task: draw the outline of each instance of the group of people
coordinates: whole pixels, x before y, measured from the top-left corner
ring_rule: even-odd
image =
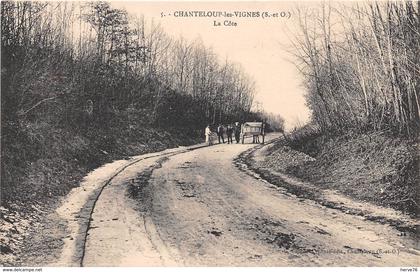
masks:
[[[218,138],[218,142],[221,143],[225,143],[225,133],[227,137],[227,143],[229,144],[233,144],[233,136],[235,137],[236,143],[240,143],[240,139],[241,127],[238,121],[234,124],[229,124],[225,126],[223,124],[219,124],[219,125],[216,129],[216,133]],[[210,127],[210,125],[208,125],[205,130],[206,142],[210,145],[212,145],[212,141],[211,141],[210,137],[213,133]]]

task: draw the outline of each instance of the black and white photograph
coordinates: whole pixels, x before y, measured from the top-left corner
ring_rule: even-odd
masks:
[[[179,271],[188,268],[238,269],[306,269],[291,271],[337,270],[416,272],[420,264],[419,223],[420,143],[420,2],[408,0],[358,1],[179,1],[1,1],[1,183],[0,206],[0,268],[2,272],[81,271],[140,271],[150,268]]]

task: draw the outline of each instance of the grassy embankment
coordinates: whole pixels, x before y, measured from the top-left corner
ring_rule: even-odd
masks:
[[[333,189],[359,200],[370,202],[381,206],[394,208],[416,217],[418,213],[419,196],[418,192],[419,180],[419,147],[416,141],[393,136],[384,132],[374,132],[363,134],[351,133],[340,136],[325,136],[305,128],[295,132],[284,141],[278,143],[272,147],[264,162],[266,166],[278,171],[295,176],[306,182],[310,183],[324,189]]]
[[[60,196],[64,196],[73,188],[79,185],[82,178],[91,170],[107,162],[129,156],[152,152],[183,145],[189,145],[201,141],[197,135],[186,134],[179,131],[169,131],[140,124],[127,128],[124,120],[119,120],[106,130],[93,128],[86,133],[81,133],[75,130],[55,127],[46,122],[28,123],[25,134],[31,137],[15,139],[2,139],[4,144],[14,144],[13,149],[9,146],[2,154],[7,156],[3,170],[15,178],[2,181],[1,233],[1,252],[3,261],[12,265],[17,262],[22,249],[25,237],[35,229],[42,227],[47,214],[52,212],[59,202]],[[16,162],[10,165],[6,162]]]

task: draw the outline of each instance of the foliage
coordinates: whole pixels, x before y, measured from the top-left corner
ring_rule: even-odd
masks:
[[[419,2],[410,1],[390,2],[354,3],[345,6],[337,3],[328,5],[324,3],[318,8],[308,9],[298,9],[300,32],[296,37],[293,51],[297,58],[298,67],[305,77],[305,84],[308,90],[307,102],[313,113],[313,119],[319,126],[322,131],[335,132],[343,132],[348,130],[365,131],[389,130],[403,136],[416,137],[420,129],[419,82],[420,65],[418,55],[420,51],[420,20],[419,16],[420,6]]]
[[[2,174],[2,189],[6,188],[8,193],[24,188],[45,187],[81,172],[109,159],[176,145],[191,143],[202,136],[204,127],[209,123],[244,121],[250,113],[253,100],[254,84],[238,64],[227,62],[221,63],[212,50],[204,46],[200,40],[188,41],[182,38],[173,39],[157,24],[142,17],[133,19],[123,10],[115,9],[107,2],[47,2],[1,1],[1,62]],[[32,187],[23,185],[24,180],[38,185]]]

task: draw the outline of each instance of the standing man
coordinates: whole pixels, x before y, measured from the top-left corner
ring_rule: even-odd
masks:
[[[205,129],[206,144],[207,142],[209,146],[213,144],[212,143],[210,138],[211,132],[212,134],[210,127],[210,125],[208,125]]]
[[[226,131],[228,142],[228,144],[233,144],[232,136],[233,134],[233,129],[232,125],[229,124]]]
[[[259,136],[260,135],[253,135],[253,143],[260,143]]]
[[[241,129],[239,123],[240,122],[236,122],[235,124],[234,131],[236,143],[239,143],[240,141],[240,135]]]
[[[221,143],[220,139],[222,139],[223,144],[224,142],[224,128],[222,124],[219,124],[218,128],[217,129],[218,140],[219,144]]]

